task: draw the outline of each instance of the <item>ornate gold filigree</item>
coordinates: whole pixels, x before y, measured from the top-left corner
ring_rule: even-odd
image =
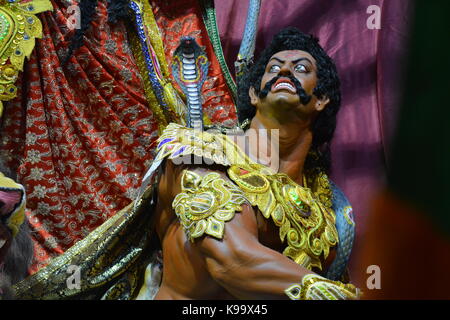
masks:
[[[280,240],[288,244],[282,254],[291,258],[297,263],[309,269],[315,267],[322,269],[322,261],[327,258],[331,248],[338,244],[338,235],[335,224],[335,214],[331,207],[332,203],[332,196],[327,175],[322,173],[304,179],[304,187],[300,186],[291,179],[286,174],[274,173],[266,166],[253,162],[237,145],[226,136],[218,133],[209,133],[187,128],[170,123],[159,139],[157,161],[165,158],[174,159],[181,156],[193,154],[197,156],[212,160],[216,163],[228,167],[227,173],[230,178],[243,192],[253,206],[257,206],[265,218],[270,219],[279,227]]]
[[[201,176],[192,171],[184,170],[182,177],[182,192],[177,195],[174,200],[172,205],[188,237],[191,241],[205,234],[222,239],[224,232],[225,222],[230,221],[234,216],[236,211],[242,211],[241,206],[246,200],[242,191],[230,182],[223,179],[218,173],[214,172]]]
[[[273,174],[268,174],[264,166],[255,164],[249,166],[233,165],[227,170],[231,179],[242,189],[252,205],[257,206],[265,218],[271,218],[275,225],[279,227],[280,240],[288,242],[283,254],[291,258],[297,263],[309,269],[316,267],[322,269],[321,257],[327,258],[331,247],[337,244],[338,236],[335,224],[335,215],[331,207],[331,202],[326,205],[318,199],[331,199],[331,190],[324,188],[323,181],[326,177],[323,173],[316,178],[322,181],[318,182],[323,187],[314,192],[309,188],[300,186],[286,175],[281,173]]]
[[[25,57],[29,58],[35,46],[35,38],[40,38],[42,35],[42,24],[35,14],[53,9],[51,2],[47,0],[34,0],[30,1],[8,0],[9,1],[2,0],[0,3],[0,118],[2,114],[3,108],[2,101],[8,101],[14,98],[17,93],[17,89],[14,84],[17,79],[19,71],[23,71],[23,66]]]
[[[359,299],[361,295],[360,290],[351,284],[346,284],[336,281],[332,281],[314,274],[308,274],[303,277],[301,284],[294,284],[285,290],[285,292],[291,300],[338,300]]]
[[[194,155],[208,159],[217,164],[228,166],[234,163],[249,163],[250,159],[230,140],[225,135],[214,133],[206,132],[184,127],[174,123],[170,123],[158,139],[158,153],[155,161],[166,158],[173,159],[181,156]]]

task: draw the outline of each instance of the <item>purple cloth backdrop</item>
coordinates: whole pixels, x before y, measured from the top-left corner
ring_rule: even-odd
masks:
[[[338,124],[332,145],[333,159],[332,179],[343,189],[353,206],[357,229],[355,244],[350,269],[359,256],[359,249],[363,241],[366,228],[366,218],[372,197],[384,184],[390,139],[395,125],[399,94],[404,48],[407,43],[408,27],[412,4],[410,0],[332,0],[272,0],[262,2],[257,38],[256,55],[269,43],[273,35],[283,27],[294,26],[307,33],[312,33],[318,37],[322,46],[336,62],[342,85],[342,106],[338,116]],[[234,72],[233,65],[238,52],[245,23],[248,1],[236,0],[215,0],[219,30],[223,48],[230,70]],[[371,14],[366,12],[370,5],[377,5],[381,10],[381,29],[369,29],[366,24]]]

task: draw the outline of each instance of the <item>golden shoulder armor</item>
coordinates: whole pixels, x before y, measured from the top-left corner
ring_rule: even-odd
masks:
[[[247,201],[243,192],[231,182],[224,179],[217,172],[212,172],[202,176],[192,171],[184,170],[182,176],[182,180],[181,184],[182,190],[175,198],[172,205],[178,218],[185,231],[188,238],[192,241],[196,238],[201,237],[204,233],[219,239],[223,239],[225,222],[230,221],[234,216],[236,211],[242,211],[241,205]]]

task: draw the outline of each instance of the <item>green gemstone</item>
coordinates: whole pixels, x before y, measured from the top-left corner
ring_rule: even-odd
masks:
[[[292,200],[298,205],[302,204],[302,201],[301,201],[299,196],[292,188],[289,192],[289,194]]]

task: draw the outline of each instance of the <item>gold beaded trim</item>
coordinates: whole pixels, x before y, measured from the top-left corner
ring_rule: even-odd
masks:
[[[186,107],[181,97],[179,92],[175,89],[170,80],[170,74],[167,61],[165,56],[163,43],[159,29],[153,14],[152,7],[147,0],[134,0],[139,5],[145,29],[147,41],[147,45],[152,49],[156,56],[161,73],[162,78],[156,73],[158,80],[163,88],[164,98],[168,106],[169,110],[165,111],[159,104],[155,95],[147,72],[147,68],[143,54],[141,45],[137,36],[134,32],[130,32],[131,48],[143,82],[144,91],[150,108],[157,119],[160,134],[170,122],[185,123],[185,117]]]

